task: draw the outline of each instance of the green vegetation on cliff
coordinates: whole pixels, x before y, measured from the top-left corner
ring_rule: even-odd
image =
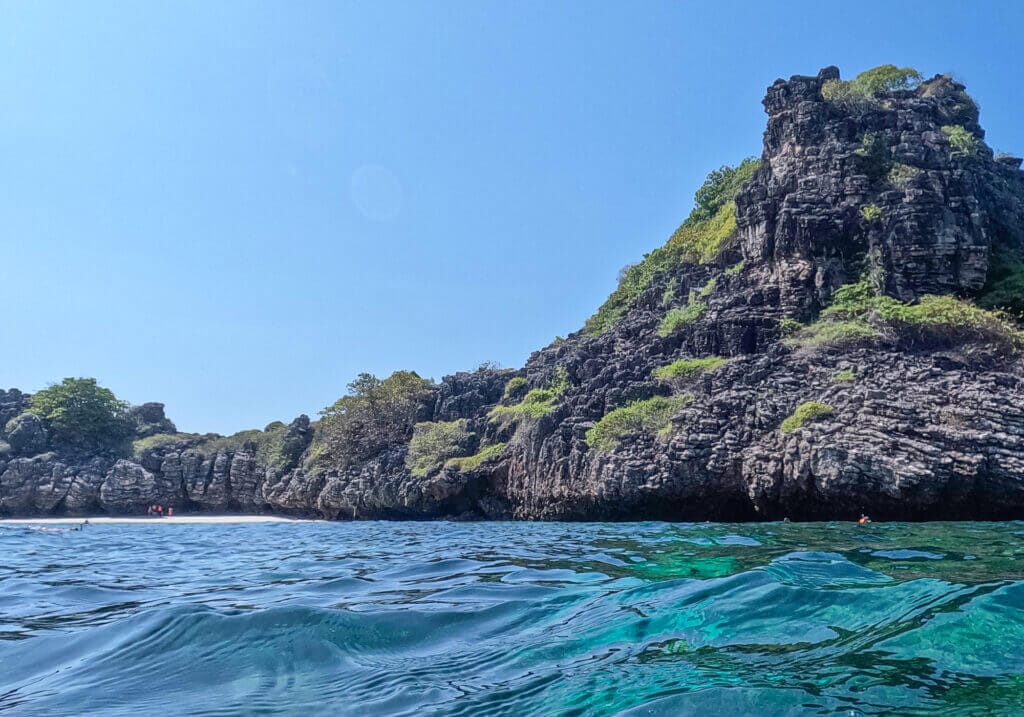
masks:
[[[506,425],[514,421],[524,419],[538,419],[554,411],[556,406],[557,399],[568,389],[570,384],[565,367],[558,367],[554,372],[546,388],[538,388],[528,391],[520,402],[510,405],[496,405],[488,414],[489,421],[502,425]],[[526,386],[525,381],[521,386]]]
[[[790,344],[807,346],[834,345],[859,342],[864,340],[876,338],[881,334],[864,320],[844,321],[825,320],[816,322],[803,328],[792,337],[785,341]]]
[[[780,431],[784,433],[791,433],[811,421],[830,416],[834,414],[834,408],[826,404],[816,401],[811,401],[800,404],[791,415],[784,419],[780,426]]]
[[[869,205],[862,206],[859,212],[861,217],[865,222],[872,223],[878,222],[883,216],[883,212],[881,208],[874,204],[867,204]]]
[[[668,311],[659,324],[658,333],[661,337],[666,337],[674,333],[680,329],[697,321],[704,313],[707,309],[707,304],[699,301],[692,301],[683,306],[675,308]]]
[[[516,376],[509,380],[505,387],[503,394],[503,398],[507,400],[516,400],[522,398],[526,391],[528,383],[524,377]]]
[[[728,359],[716,356],[700,358],[679,359],[665,366],[652,370],[652,376],[657,379],[667,381],[691,379],[704,373],[713,371],[728,363]]]
[[[410,371],[396,371],[384,380],[367,373],[360,374],[348,387],[350,392],[321,412],[322,419],[317,434],[317,440],[322,443],[324,451],[343,466],[376,455],[389,446],[400,445],[409,439],[415,424],[423,412],[430,397],[433,383]]]
[[[717,284],[717,279],[713,277],[707,281],[700,290],[691,290],[686,304],[669,310],[659,324],[658,331],[660,336],[667,337],[681,328],[695,322],[704,314],[708,307],[704,301],[714,290]]]
[[[890,184],[897,187],[904,187],[916,178],[923,174],[923,170],[913,166],[897,162],[891,164],[887,177]]]
[[[154,449],[167,445],[178,443],[197,438],[196,434],[174,433],[168,434],[155,434],[136,440],[132,444],[132,454],[134,459],[138,460],[142,458],[145,453]]]
[[[734,197],[750,179],[760,165],[760,159],[748,158],[735,167],[724,166],[711,172],[695,195],[695,206],[690,215],[671,236],[666,244],[647,254],[641,262],[626,268],[621,274],[619,285],[595,314],[588,319],[584,328],[590,335],[599,335],[612,327],[650,285],[656,275],[685,263],[706,263],[716,256],[724,243],[735,234],[736,224]]]
[[[979,340],[997,344],[1005,348],[1018,348],[1024,345],[1024,333],[1002,312],[984,309],[952,296],[944,295],[925,295],[916,304],[904,303],[886,295],[878,295],[866,280],[839,287],[834,296],[832,304],[822,311],[818,321],[800,331],[790,342],[808,345],[833,344],[879,337],[885,331],[892,331],[914,345],[955,340]]]
[[[886,64],[862,72],[851,81],[837,80],[828,80],[822,86],[821,90],[824,100],[839,104],[847,104],[867,102],[886,92],[914,89],[922,82],[922,74],[915,69],[908,67],[900,68],[891,64]]]
[[[289,427],[281,421],[276,421],[266,426],[257,440],[256,460],[258,465],[264,466],[277,472],[281,472],[289,468],[299,458],[299,454],[305,446],[290,446],[288,438],[289,432]]]
[[[585,436],[588,446],[599,451],[610,451],[615,449],[624,437],[641,433],[659,433],[670,425],[671,418],[694,399],[689,394],[674,397],[656,396],[648,399],[635,401],[625,406],[611,411],[586,432]]]
[[[276,421],[267,425],[263,430],[255,429],[244,430],[227,436],[212,434],[166,433],[155,434],[135,440],[132,444],[132,454],[135,460],[141,460],[146,453],[176,444],[183,444],[189,448],[199,451],[209,458],[221,453],[248,453],[261,467],[280,472],[291,466],[299,451],[305,447],[290,447],[287,440],[288,426],[282,422]]]
[[[132,436],[133,428],[127,403],[116,398],[111,390],[99,386],[95,378],[65,378],[61,383],[52,385],[32,395],[29,411],[43,419],[49,432],[52,447],[92,452],[122,454],[128,453],[128,439]]]
[[[465,418],[448,422],[422,422],[416,424],[406,458],[406,466],[414,476],[423,477],[441,468],[446,460],[460,453],[470,436]]]
[[[447,460],[446,467],[454,469],[460,472],[467,472],[475,470],[485,461],[491,458],[498,456],[505,447],[506,443],[499,443],[495,444],[482,446],[476,454],[466,457],[458,457]]]
[[[1024,258],[1017,252],[1002,250],[993,253],[990,259],[987,283],[978,298],[978,305],[985,309],[1000,309],[1011,312],[1019,317],[1024,315]]]
[[[972,156],[978,153],[980,145],[979,139],[962,125],[948,125],[941,128],[943,133],[947,138],[954,151],[965,156]]]

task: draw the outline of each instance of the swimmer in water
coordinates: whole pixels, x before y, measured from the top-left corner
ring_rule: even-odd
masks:
[[[861,525],[865,525],[872,522],[869,516],[862,513],[860,517],[857,522]]]

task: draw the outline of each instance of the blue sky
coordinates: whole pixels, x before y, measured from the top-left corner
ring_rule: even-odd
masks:
[[[847,77],[886,62],[957,75],[979,101],[990,145],[1010,152],[1024,152],[1019,67],[1023,4],[944,2],[511,2],[60,2],[0,0],[0,304],[3,314],[0,384],[34,391],[65,376],[94,376],[128,401],[161,400],[181,430],[230,432],[317,411],[337,398],[356,374],[409,368],[434,378],[490,360],[515,367],[555,336],[574,332],[612,289],[618,269],[663,242],[690,210],[693,192],[709,170],[760,152],[763,89],[774,80],[836,63]]]

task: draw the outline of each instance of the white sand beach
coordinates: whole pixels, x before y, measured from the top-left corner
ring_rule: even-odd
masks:
[[[234,524],[257,523],[298,522],[313,522],[308,520],[274,516],[252,515],[176,515],[172,517],[155,518],[151,517],[110,517],[106,516],[82,518],[61,517],[53,518],[13,519],[0,519],[0,525],[22,524],[39,525],[76,525],[88,521],[91,525],[112,524]]]

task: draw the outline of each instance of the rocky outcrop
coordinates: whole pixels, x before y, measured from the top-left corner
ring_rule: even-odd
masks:
[[[407,465],[410,436],[386,442],[365,460],[338,460],[327,453],[307,416],[233,437],[178,435],[158,403],[132,409],[136,441],[133,457],[46,454],[46,425],[26,412],[30,397],[15,390],[0,393],[4,448],[0,456],[0,514],[142,513],[154,501],[180,510],[266,512],[342,519],[463,517],[537,519],[845,519],[866,511],[880,518],[1018,518],[1024,516],[1024,367],[1019,351],[992,345],[982,333],[962,331],[938,341],[887,330],[848,344],[794,344],[783,341],[785,321],[812,322],[833,300],[837,288],[864,278],[883,296],[910,303],[929,295],[976,296],[992,283],[995,257],[1024,254],[1024,179],[1018,158],[994,157],[984,142],[976,107],[963,86],[944,76],[860,102],[828,100],[822,88],[840,77],[831,66],[816,74],[775,81],[764,100],[768,121],[760,167],[735,197],[736,230],[710,263],[681,262],[658,269],[611,328],[595,336],[582,331],[534,353],[519,372],[485,367],[447,377],[431,388],[417,420],[458,423],[463,438],[451,460],[415,474]],[[588,443],[587,432],[614,410],[654,396],[684,396],[665,428],[626,432],[613,448],[598,449]],[[666,382],[652,373],[676,360],[711,356],[729,360],[714,370]],[[789,433],[779,430],[785,419],[809,401],[829,409]],[[660,328],[667,311],[695,304],[701,307],[675,331]],[[496,406],[512,407],[529,389],[541,404],[537,411],[491,415]],[[505,394],[511,379],[522,385],[514,397]]]
[[[862,257],[887,294],[908,302],[926,294],[960,294],[976,292],[986,283],[989,251],[997,238],[1021,232],[1024,210],[1019,193],[1020,170],[993,159],[992,151],[979,142],[974,157],[953,149],[945,128],[957,126],[979,140],[985,136],[977,121],[977,107],[961,85],[941,74],[914,90],[901,90],[865,107],[838,105],[822,98],[822,83],[838,78],[838,70],[830,66],[814,77],[797,77],[771,85],[764,102],[769,118],[762,166],[754,180],[737,196],[739,236],[747,260],[772,262],[782,273],[812,269],[815,299],[825,304],[835,288],[851,279],[852,258]],[[865,219],[860,210],[870,206],[878,210],[878,219]],[[801,282],[787,288],[798,292]],[[1013,187],[1007,195],[1000,188]]]
[[[37,415],[30,413],[22,413],[8,421],[5,429],[7,442],[14,455],[36,455],[45,451],[48,443],[48,433],[42,419]]]

